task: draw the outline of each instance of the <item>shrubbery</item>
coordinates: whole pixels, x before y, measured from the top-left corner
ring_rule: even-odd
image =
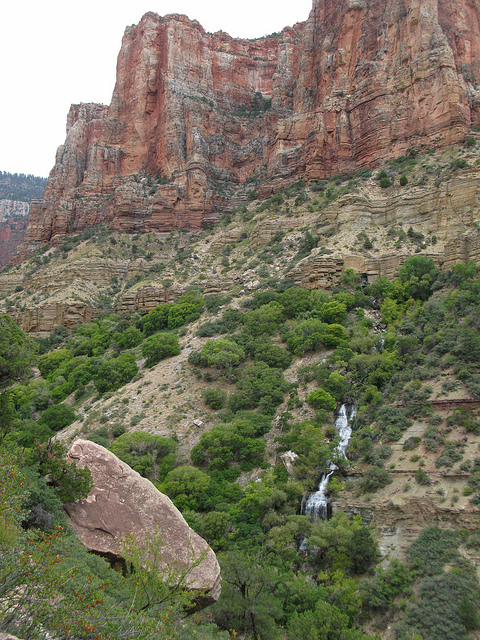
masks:
[[[153,309],[144,316],[141,321],[145,336],[149,336],[159,331],[181,327],[185,323],[198,318],[204,305],[204,300],[199,296],[197,292],[193,291],[182,296],[177,303],[166,303],[158,306]]]
[[[94,378],[95,386],[100,393],[108,391],[113,391],[128,383],[138,372],[138,368],[134,356],[128,353],[123,353],[116,358],[102,361]]]
[[[265,443],[261,440],[257,439],[264,431],[268,422],[239,417],[231,422],[214,426],[211,430],[202,435],[198,444],[194,446],[191,452],[191,459],[195,464],[207,466],[209,471],[220,470],[225,472],[229,470],[235,476],[239,474],[241,470],[248,470],[260,465],[264,461]]]
[[[274,413],[275,407],[282,402],[284,398],[284,393],[288,390],[288,385],[284,379],[282,370],[277,368],[270,367],[264,362],[259,361],[245,368],[241,373],[234,392],[229,396],[228,405],[233,412],[237,412],[244,409],[253,409],[258,408],[260,412],[269,415]]]
[[[133,431],[122,435],[110,446],[110,450],[122,460],[140,474],[146,477],[153,477],[162,480],[175,464],[176,443],[170,438],[151,434],[141,431]]]
[[[224,407],[226,401],[227,393],[222,389],[214,387],[211,387],[202,391],[202,396],[207,406],[214,410],[218,410]]]
[[[62,404],[52,405],[42,412],[37,423],[45,425],[54,432],[59,431],[69,425],[74,421],[76,416],[73,408],[67,405]]]
[[[146,366],[151,367],[158,363],[162,359],[179,354],[181,349],[176,335],[172,333],[158,333],[147,338],[142,345],[142,354],[146,359]]]

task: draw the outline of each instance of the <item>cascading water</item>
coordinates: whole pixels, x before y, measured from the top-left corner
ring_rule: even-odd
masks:
[[[317,492],[304,496],[302,500],[301,510],[301,514],[310,516],[313,520],[326,519],[327,513],[327,505],[328,499],[326,493],[327,487],[331,476],[338,467],[332,462],[328,462],[328,471],[323,474]],[[337,432],[340,437],[340,440],[335,450],[346,459],[346,453],[351,435],[352,431],[351,422],[354,415],[353,408],[348,418],[346,408],[343,403],[339,411],[335,424]]]

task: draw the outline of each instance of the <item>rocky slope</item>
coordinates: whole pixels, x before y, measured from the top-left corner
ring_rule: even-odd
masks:
[[[253,200],[232,212],[213,228],[195,232],[154,232],[133,235],[98,227],[73,236],[57,248],[44,245],[41,252],[0,273],[0,308],[13,314],[26,331],[48,331],[58,325],[71,326],[89,320],[102,309],[115,308],[124,312],[146,311],[159,304],[177,299],[188,286],[194,285],[206,294],[252,291],[270,278],[294,280],[297,285],[309,288],[330,289],[337,285],[342,273],[349,269],[362,274],[366,283],[380,276],[394,277],[398,267],[410,254],[417,252],[433,257],[438,265],[448,268],[455,262],[472,260],[480,266],[479,151],[472,135],[467,146],[390,161],[384,169],[392,186],[381,189],[377,172],[333,179],[309,185],[300,182],[265,200]],[[299,254],[308,230],[315,242],[308,251]],[[399,176],[407,177],[408,183],[400,187]]]
[[[479,62],[478,2],[438,0],[379,1],[349,0],[316,0],[307,21],[284,30],[280,36],[251,41],[233,39],[224,33],[210,34],[184,16],[146,14],[138,25],[126,29],[118,59],[116,83],[110,106],[86,104],[72,105],[67,122],[67,139],[58,152],[43,200],[32,207],[27,236],[20,255],[24,256],[43,243],[60,243],[68,234],[102,223],[116,231],[168,231],[185,228],[194,229],[219,218],[221,211],[237,205],[253,187],[262,198],[298,179],[316,180],[381,162],[404,153],[408,148],[441,147],[464,140],[470,127],[479,123]]]

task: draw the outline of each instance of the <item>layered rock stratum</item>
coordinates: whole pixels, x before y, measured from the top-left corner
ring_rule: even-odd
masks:
[[[69,458],[80,468],[88,467],[92,475],[93,487],[88,497],[65,506],[68,519],[79,539],[89,550],[109,558],[122,558],[122,549],[128,541],[126,536],[133,535],[136,544],[149,550],[156,539],[161,546],[161,559],[156,569],[164,573],[167,578],[178,582],[180,576],[185,575],[184,587],[197,591],[196,603],[200,607],[208,606],[219,598],[221,586],[220,569],[215,554],[205,541],[189,527],[181,514],[168,497],[158,491],[150,481],[140,475],[105,448],[92,442],[78,439],[74,442],[69,451]]]
[[[315,0],[307,21],[285,29],[280,35],[252,41],[235,39],[224,33],[208,34],[198,23],[180,15],[159,16],[148,12],[137,25],[126,29],[118,59],[116,84],[110,105],[86,104],[73,105],[68,115],[66,141],[59,147],[43,200],[32,204],[27,236],[20,252],[20,258],[44,243],[60,243],[68,233],[101,224],[118,231],[168,231],[185,228],[196,229],[219,218],[224,210],[239,205],[251,190],[264,197],[298,179],[316,180],[369,165],[375,166],[412,148],[442,147],[463,141],[470,127],[480,122],[480,38],[478,1],[422,0]]]

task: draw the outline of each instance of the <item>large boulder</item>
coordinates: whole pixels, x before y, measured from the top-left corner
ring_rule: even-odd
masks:
[[[92,475],[93,487],[87,498],[65,505],[68,519],[80,540],[90,551],[103,555],[111,560],[122,560],[122,545],[127,534],[134,534],[137,544],[148,543],[157,532],[162,542],[162,561],[164,569],[191,567],[186,578],[186,587],[199,592],[196,601],[199,608],[212,604],[219,598],[221,587],[220,568],[214,552],[203,539],[192,530],[169,498],[156,489],[150,481],[140,475],[105,448],[92,442],[79,439],[74,442],[69,451],[69,457],[80,468],[88,467]]]

